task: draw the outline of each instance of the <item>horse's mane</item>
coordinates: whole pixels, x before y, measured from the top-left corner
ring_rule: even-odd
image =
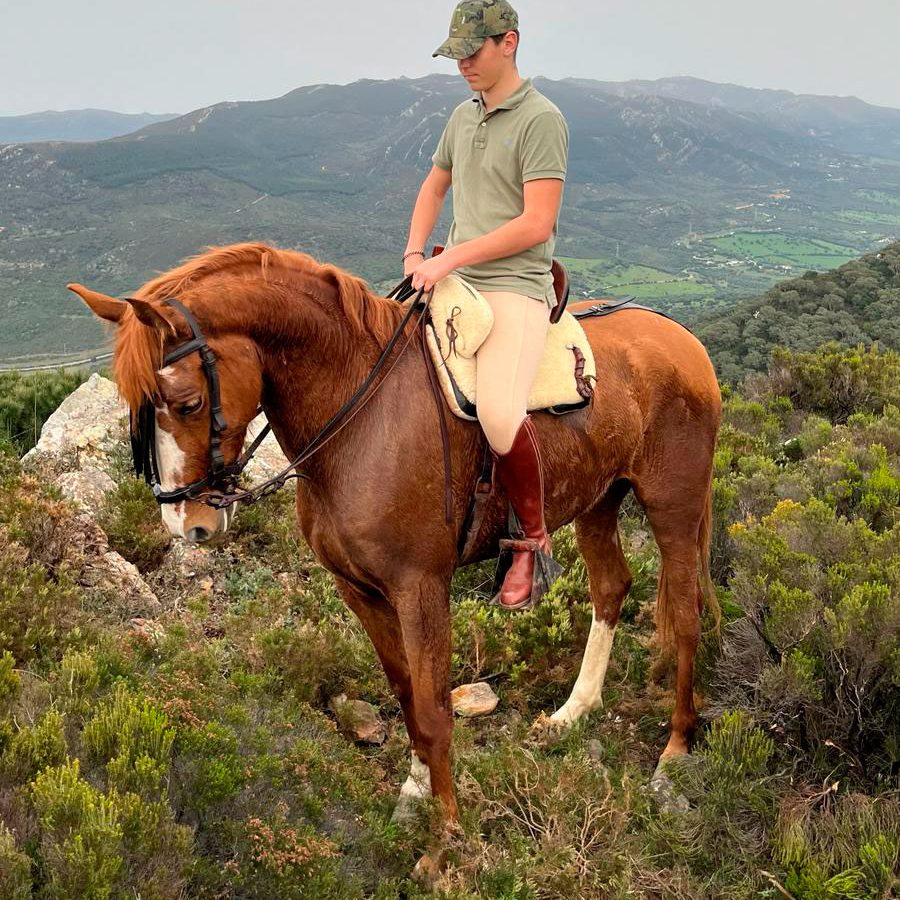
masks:
[[[246,242],[208,249],[188,259],[179,266],[147,282],[135,295],[143,300],[160,301],[173,296],[185,301],[188,291],[193,299],[203,294],[202,279],[241,268],[258,267],[263,282],[268,280],[273,269],[280,268],[295,274],[310,276],[334,290],[341,311],[354,332],[368,333],[380,344],[384,344],[396,325],[402,312],[398,304],[373,294],[363,280],[333,265],[320,263],[310,255],[298,251],[279,249],[257,242]],[[156,373],[162,365],[164,337],[160,332],[143,325],[129,306],[119,324],[113,368],[119,392],[135,416],[144,400],[154,399],[157,393]]]

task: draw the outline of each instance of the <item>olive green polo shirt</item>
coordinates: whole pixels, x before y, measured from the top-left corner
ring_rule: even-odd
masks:
[[[568,129],[561,111],[526,79],[508,98],[488,113],[479,94],[456,107],[450,116],[432,159],[435,165],[452,173],[453,219],[447,245],[451,247],[491,232],[524,212],[524,184],[531,180],[549,178],[566,180]],[[512,256],[459,268],[459,273],[478,289],[485,291],[509,291],[544,300],[550,306],[555,304],[551,266],[557,231],[555,223],[549,240]]]

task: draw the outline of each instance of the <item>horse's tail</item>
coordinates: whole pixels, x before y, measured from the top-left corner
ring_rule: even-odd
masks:
[[[710,479],[703,511],[699,524],[697,541],[698,563],[698,589],[697,596],[698,612],[702,615],[704,604],[713,617],[713,631],[718,636],[720,632],[721,611],[711,574],[710,563],[713,526],[712,497],[712,479]],[[672,592],[669,587],[665,562],[662,561],[659,572],[656,621],[660,639],[664,646],[671,646],[674,641],[674,613]]]

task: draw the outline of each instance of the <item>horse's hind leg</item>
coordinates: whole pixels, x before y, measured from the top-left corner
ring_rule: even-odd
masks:
[[[676,694],[669,740],[661,756],[661,761],[669,757],[686,754],[698,721],[694,703],[694,660],[700,636],[700,614],[704,600],[700,586],[701,556],[703,549],[703,532],[710,514],[708,485],[696,484],[693,490],[689,484],[680,484],[677,497],[673,496],[671,486],[648,496],[636,485],[636,491],[649,519],[661,556],[658,590],[657,613],[658,629],[664,642],[673,637],[677,659]]]
[[[613,484],[605,496],[592,510],[578,518],[575,523],[578,544],[586,563],[593,607],[592,623],[579,674],[570,696],[563,706],[550,717],[552,722],[567,726],[602,704],[602,690],[620,609],[632,582],[632,576],[622,551],[618,531],[618,513],[621,503],[629,489],[628,481],[620,481]]]

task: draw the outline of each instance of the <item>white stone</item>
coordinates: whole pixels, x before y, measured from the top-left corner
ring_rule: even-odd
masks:
[[[81,385],[65,399],[43,425],[38,444],[23,457],[23,463],[49,458],[58,458],[72,452],[90,457],[104,457],[111,447],[122,440],[127,424],[127,408],[119,397],[115,383],[94,372],[86,382]]]
[[[486,715],[494,711],[499,703],[499,699],[488,683],[483,682],[460,685],[451,692],[451,700],[455,714],[465,718]]]
[[[271,430],[256,451],[244,471],[251,482],[263,481],[274,476],[287,467],[289,461],[284,454]],[[245,444],[245,450],[267,423],[266,415],[262,413],[249,424]]]

